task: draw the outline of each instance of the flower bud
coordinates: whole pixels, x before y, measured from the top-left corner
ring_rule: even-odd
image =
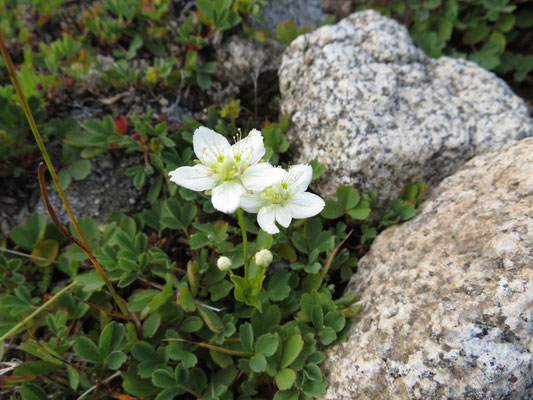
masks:
[[[232,260],[225,256],[221,256],[217,261],[217,267],[222,271],[228,271],[232,266]]]
[[[272,262],[273,258],[273,256],[271,252],[267,249],[263,249],[255,254],[255,261],[258,266],[263,267],[267,267]]]

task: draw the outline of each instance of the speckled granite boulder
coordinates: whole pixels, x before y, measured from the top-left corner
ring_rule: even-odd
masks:
[[[510,90],[507,85],[493,74],[468,61],[449,58],[431,59],[413,45],[406,29],[394,21],[370,10],[351,15],[337,24],[323,27],[309,34],[297,38],[284,53],[279,73],[282,111],[292,115],[292,124],[289,134],[295,153],[294,162],[307,162],[314,158],[325,165],[327,173],[313,188],[326,197],[333,197],[337,187],[342,184],[352,185],[358,189],[379,191],[384,199],[397,196],[405,183],[422,180],[434,185],[453,172],[474,155],[514,139],[533,135],[533,125],[524,102]]]
[[[330,383],[325,399],[357,399],[361,400],[394,399],[533,399],[533,138],[529,138],[473,158],[459,172],[443,181],[422,205],[417,216],[404,224],[389,228],[380,234],[365,257],[360,261],[358,271],[348,286],[360,294],[364,310],[360,321],[354,323],[347,341],[329,349],[325,365]]]

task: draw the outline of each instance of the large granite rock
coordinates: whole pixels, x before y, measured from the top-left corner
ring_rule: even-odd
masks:
[[[365,257],[360,261],[358,270],[348,286],[360,294],[364,310],[360,321],[354,323],[347,341],[330,349],[325,364],[330,383],[325,399],[480,399],[532,399],[533,393],[533,138],[529,138],[474,158],[457,173],[443,181],[421,207],[417,216],[404,224],[389,228],[380,234]]]
[[[370,10],[354,14],[334,25],[326,26],[294,40],[284,54],[279,72],[282,112],[292,114],[292,125],[288,134],[295,152],[294,162],[305,162],[316,159],[326,166],[327,173],[314,187],[323,196],[332,198],[338,185],[352,185],[358,189],[379,191],[384,199],[397,196],[405,183],[422,180],[434,185],[452,173],[474,155],[513,140],[533,135],[533,125],[524,102],[511,91],[507,85],[493,74],[468,61],[446,57],[431,59],[413,45],[406,29],[395,21]]]

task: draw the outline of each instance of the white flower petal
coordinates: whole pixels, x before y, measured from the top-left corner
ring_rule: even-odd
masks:
[[[203,165],[199,164],[192,167],[187,166],[178,168],[176,170],[169,172],[170,180],[173,182],[188,189],[195,191],[200,191],[213,189],[219,180],[219,176],[212,173],[211,169]]]
[[[259,193],[250,194],[246,193],[240,198],[240,207],[245,211],[251,213],[257,213],[263,204],[264,202],[263,198],[261,197]]]
[[[241,163],[247,165],[254,164],[258,162],[262,158],[266,151],[264,146],[262,133],[254,129],[249,132],[248,136],[235,144],[231,147],[234,157],[235,161],[239,164]]]
[[[289,204],[286,203],[282,205],[281,204],[276,207],[276,219],[279,224],[286,228],[289,226],[291,221],[292,217],[291,209]]]
[[[299,164],[293,166],[289,168],[287,175],[283,179],[283,183],[286,183],[288,187],[288,190],[294,193],[298,193],[305,192],[311,182],[312,178],[313,171],[311,166],[306,164]]]
[[[256,191],[260,191],[280,181],[284,177],[286,173],[283,169],[274,167],[268,163],[261,163],[257,164],[254,164],[245,169],[240,178],[242,183],[247,190]]]
[[[205,127],[198,127],[193,134],[193,146],[195,154],[201,162],[207,165],[211,165],[219,163],[218,159],[220,155],[224,156],[229,155],[231,146],[225,137]]]
[[[258,223],[262,230],[266,231],[267,233],[274,234],[279,233],[279,230],[275,224],[276,206],[271,204],[270,206],[266,206],[261,208],[258,213],[257,218]]]
[[[246,192],[244,188],[239,182],[232,180],[228,180],[230,181],[225,181],[215,187],[212,191],[212,197],[211,201],[215,209],[228,214],[234,212],[239,206],[240,201],[240,197]]]
[[[287,202],[290,208],[291,213],[293,218],[306,218],[314,216],[320,213],[324,207],[325,203],[323,199],[316,195],[308,192],[298,193],[291,197]]]

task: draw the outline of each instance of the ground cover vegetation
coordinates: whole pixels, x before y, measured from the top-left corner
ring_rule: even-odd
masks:
[[[325,347],[344,340],[360,309],[356,294],[343,291],[357,267],[357,262],[381,229],[412,218],[427,189],[425,183],[408,184],[398,198],[379,208],[379,194],[339,186],[336,199],[327,199],[320,214],[307,219],[295,211],[288,226],[252,214],[276,208],[291,182],[283,181],[258,198],[270,201],[257,206],[253,197],[243,211],[223,206],[212,197],[218,183],[208,188],[184,185],[169,172],[198,167],[203,155],[194,149],[195,133],[205,128],[224,136],[231,144],[245,140],[253,129],[259,130],[264,149],[259,161],[290,169],[290,147],[285,135],[291,123],[288,116],[279,114],[276,96],[260,106],[229,97],[215,101],[216,84],[214,50],[222,36],[244,31],[257,41],[275,40],[286,44],[306,30],[287,20],[274,31],[257,28],[265,2],[257,0],[200,0],[191,2],[163,0],[106,0],[82,2],[29,0],[0,0],[0,27],[25,98],[51,159],[48,169],[62,188],[88,177],[95,168],[94,158],[107,151],[117,158],[132,154],[139,162],[125,173],[147,200],[148,207],[132,216],[114,211],[103,224],[83,215],[63,226],[48,200],[47,171],[41,164],[42,156],[16,90],[9,78],[6,58],[0,60],[0,158],[2,178],[12,183],[38,179],[49,215],[33,213],[0,240],[0,394],[30,399],[134,398],[153,399],[191,398],[214,399],[252,398],[303,399],[318,398],[328,387],[321,370]],[[221,159],[218,174],[240,173],[236,158],[230,164]],[[320,179],[325,167],[309,159],[309,180]]]

